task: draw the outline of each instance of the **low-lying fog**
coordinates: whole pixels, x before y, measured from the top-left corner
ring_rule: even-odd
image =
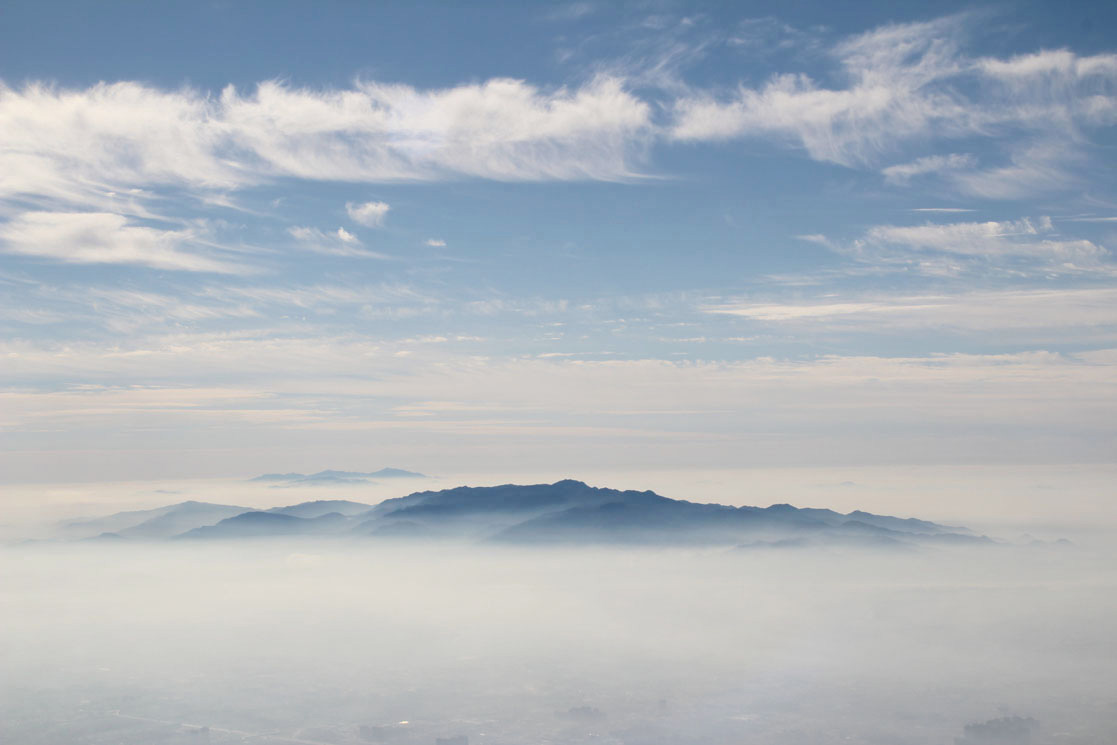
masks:
[[[223,544],[35,544],[0,548],[0,742],[21,744],[286,743],[629,743],[1110,743],[1117,728],[1117,600],[1114,556],[1095,545],[932,549],[904,553],[786,550],[519,549],[438,544],[325,542],[302,539]]]

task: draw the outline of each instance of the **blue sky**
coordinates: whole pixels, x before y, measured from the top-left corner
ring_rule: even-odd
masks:
[[[0,464],[8,481],[85,480],[395,466],[431,471],[551,467],[708,468],[853,464],[1110,463],[1117,444],[1117,182],[1117,11],[1105,3],[910,4],[744,3],[8,3],[0,11]]]

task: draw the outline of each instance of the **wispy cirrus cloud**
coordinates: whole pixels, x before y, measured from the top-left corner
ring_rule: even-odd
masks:
[[[240,99],[230,104],[230,117],[235,121],[259,110],[281,112],[274,120],[275,130],[292,135],[283,112],[289,107],[296,111],[306,107],[325,116],[325,125],[311,126],[311,131],[352,131],[357,137],[355,154],[358,178],[382,178],[376,170],[384,161],[403,164],[407,178],[442,178],[462,175],[511,180],[624,179],[636,175],[632,165],[637,136],[649,126],[650,107],[625,89],[623,80],[602,76],[575,90],[561,88],[547,92],[523,81],[498,78],[485,83],[435,91],[419,91],[408,86],[359,83],[355,93],[327,98],[263,84],[253,99]],[[291,173],[307,172],[314,179],[313,164],[298,164]],[[346,171],[346,164],[329,160],[330,172]]]
[[[1089,171],[1087,160],[1080,147],[1052,133],[1050,138],[1018,145],[1009,153],[1007,162],[984,168],[966,168],[944,169],[942,175],[947,182],[964,194],[989,199],[1022,199],[1043,191],[1061,191],[1082,183],[1082,173]]]
[[[134,221],[159,219],[185,205],[234,207],[237,191],[285,178],[372,183],[479,178],[510,181],[623,180],[638,177],[652,130],[650,106],[626,90],[624,80],[600,75],[578,87],[541,88],[521,80],[501,79],[434,90],[360,80],[347,89],[301,89],[266,81],[247,94],[230,87],[218,93],[189,89],[168,90],[135,82],[102,83],[79,90],[32,83],[17,89],[0,82],[0,206],[15,217],[4,223],[7,251],[77,263],[127,263],[165,269],[236,272],[236,265],[189,251],[191,232],[159,230]],[[327,235],[300,228],[295,237],[312,250],[344,256],[377,257],[343,229]],[[366,227],[380,227],[391,207],[385,202],[348,203],[349,218]]]
[[[557,5],[545,15],[546,20],[563,22],[570,21],[576,21],[591,15],[597,12],[598,8],[596,4],[589,2],[572,2]]]
[[[873,251],[875,247],[891,247],[918,252],[940,253],[991,260],[1015,258],[1033,260],[1041,263],[1083,268],[1095,265],[1109,253],[1104,248],[1086,239],[1068,239],[1059,237],[1050,218],[1042,217],[1034,220],[1028,218],[1012,221],[995,221],[936,224],[930,223],[914,226],[881,225],[870,228],[863,237],[854,243],[854,251]]]
[[[88,317],[90,310],[94,310],[97,319],[107,327],[116,331],[134,332],[139,328],[171,322],[193,323],[234,319],[257,319],[261,317],[260,312],[246,303],[207,303],[201,298],[193,298],[139,289],[90,287],[83,290],[79,309]],[[59,292],[55,291],[43,294],[58,296]]]
[[[264,82],[248,95],[229,87],[217,95],[192,89],[165,90],[134,82],[102,83],[87,89],[62,89],[34,83],[18,89],[0,85],[0,126],[6,146],[0,158],[0,197],[83,202],[105,192],[164,185],[187,185],[200,191],[233,189],[279,177],[375,183],[473,177],[512,180],[626,179],[636,175],[640,136],[650,128],[650,106],[625,90],[623,80],[601,77],[578,88],[543,89],[520,80],[497,79],[445,89],[422,90],[406,85],[359,81],[349,89],[317,90],[292,88],[277,82]]]
[[[0,251],[73,264],[129,264],[167,270],[231,274],[248,272],[247,267],[202,253],[198,249],[202,242],[194,230],[166,230],[139,224],[121,215],[101,212],[52,212],[37,211],[22,213],[5,223],[0,223]]]
[[[821,244],[862,264],[873,265],[882,270],[915,271],[926,275],[956,276],[975,271],[996,272],[1017,277],[1058,274],[1093,274],[1099,276],[1112,276],[1117,269],[1107,248],[1090,240],[1063,235],[1048,216],[1000,221],[937,223],[929,222],[917,225],[879,225],[870,227],[857,239],[843,242],[819,234],[798,237]]]
[[[335,231],[325,232],[315,228],[300,226],[288,228],[288,233],[303,247],[313,252],[334,256],[354,258],[385,259],[392,258],[384,254],[366,249],[358,238],[341,227]]]
[[[820,81],[800,72],[780,72],[756,88],[742,84],[730,92],[698,88],[683,79],[683,62],[707,55],[711,41],[693,38],[601,68],[613,70],[572,87],[545,87],[507,77],[437,89],[362,80],[344,88],[309,89],[268,81],[249,91],[170,90],[134,82],[104,83],[78,90],[31,83],[16,89],[0,82],[0,198],[46,207],[147,217],[160,189],[180,189],[201,202],[229,204],[231,192],[282,178],[378,183],[476,178],[512,181],[627,180],[644,173],[650,148],[656,143],[758,137],[802,147],[815,160],[882,169],[896,183],[918,175],[947,173],[971,195],[1011,196],[1025,188],[1066,187],[1075,180],[1065,164],[1086,146],[1085,130],[1117,123],[1117,55],[1082,56],[1062,49],[1003,59],[970,56],[962,49],[976,16],[959,15],[921,23],[885,25],[831,44],[826,52],[838,67],[833,80]],[[969,154],[929,155],[887,166],[887,161],[907,143],[962,137],[1006,137],[1008,162],[977,165]],[[350,203],[351,219],[371,228],[381,224],[388,208],[384,202]],[[819,45],[815,37],[785,33],[780,45]]]
[[[889,329],[922,329],[974,331],[990,331],[1016,329],[1097,329],[1105,327],[1117,330],[1117,288],[1039,289],[1032,288],[994,291],[963,291],[950,294],[863,294],[845,298],[820,297],[812,301],[782,302],[751,302],[742,300],[709,305],[704,310],[708,313],[732,316],[769,323],[822,326],[869,333]]]
[[[968,154],[950,154],[923,157],[908,163],[893,165],[882,169],[881,173],[889,183],[898,184],[906,184],[914,177],[930,174],[962,169],[973,169],[977,162],[975,156]]]
[[[937,123],[943,123],[945,133],[952,129],[970,130],[968,110],[940,84],[959,72],[959,35],[965,23],[961,16],[923,23],[885,26],[839,43],[830,51],[840,66],[847,86],[824,87],[805,74],[785,73],[776,75],[760,88],[741,87],[726,97],[701,91],[675,101],[672,137],[683,140],[724,139],[747,136],[776,137],[800,144],[815,159],[851,165],[872,161],[897,142],[924,132]]]
[[[967,55],[963,44],[973,33],[976,16],[963,14],[926,22],[886,25],[839,42],[828,49],[839,71],[832,81],[820,81],[802,73],[778,73],[758,88],[742,84],[730,92],[695,89],[673,101],[670,136],[680,141],[714,141],[741,138],[765,138],[803,148],[812,159],[854,167],[879,167],[915,142],[924,143],[970,138],[999,138],[1008,162],[979,164],[973,154],[929,155],[882,168],[886,180],[899,185],[918,175],[940,174],[967,194],[997,198],[1018,198],[1039,192],[1069,188],[1077,182],[1076,169],[1090,145],[1088,131],[1117,123],[1117,54],[1082,56],[1067,50],[1046,51],[1004,59]]]
[[[1103,54],[1087,57],[1081,57],[1068,50],[1061,49],[1018,55],[1008,59],[982,58],[977,63],[983,73],[1010,86],[1031,86],[1045,83],[1052,89],[1060,89],[1084,80],[1097,79],[1101,82],[1117,74],[1117,55]],[[1089,99],[1082,102],[1083,110],[1093,115],[1107,119],[1117,113],[1106,105],[1113,103],[1104,98],[1099,100]],[[1049,94],[1060,95],[1063,91],[1051,90]]]

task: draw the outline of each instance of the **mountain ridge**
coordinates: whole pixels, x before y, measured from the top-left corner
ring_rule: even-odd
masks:
[[[628,545],[789,546],[807,542],[817,545],[980,545],[991,541],[965,528],[856,510],[845,514],[827,508],[802,508],[781,502],[764,507],[727,505],[668,498],[652,491],[621,490],[592,486],[578,480],[566,479],[549,484],[466,486],[416,492],[372,505],[340,499],[324,499],[264,509],[188,501],[152,510],[127,512],[78,523],[95,532],[85,538],[111,533],[121,539],[228,539],[310,535],[362,540],[395,539],[455,540],[510,545]]]

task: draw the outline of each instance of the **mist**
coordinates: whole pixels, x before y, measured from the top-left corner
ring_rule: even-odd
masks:
[[[888,551],[826,549],[532,548],[417,541],[331,541],[306,537],[226,543],[46,543],[9,545],[2,550],[0,740],[15,743],[177,743],[181,742],[430,743],[614,742],[619,743],[969,743],[974,742],[1103,743],[1117,727],[1117,699],[1112,654],[1117,645],[1114,557],[1097,546],[994,546]]]

